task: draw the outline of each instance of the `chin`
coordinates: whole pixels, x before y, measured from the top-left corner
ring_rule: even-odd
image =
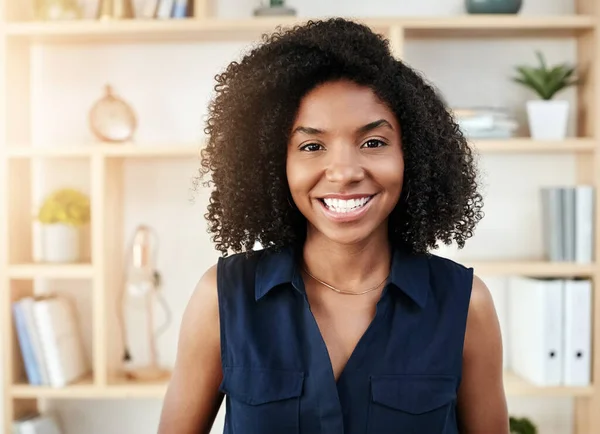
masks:
[[[325,228],[313,227],[313,232],[333,243],[341,245],[347,245],[349,246],[362,244],[371,238],[377,231],[376,227],[370,228],[359,228],[355,226],[353,227],[350,226],[346,228]]]

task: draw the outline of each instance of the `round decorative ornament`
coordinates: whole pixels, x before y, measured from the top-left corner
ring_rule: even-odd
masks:
[[[115,93],[110,85],[105,85],[105,95],[93,105],[90,111],[89,117],[90,127],[94,135],[102,141],[115,143],[124,142],[131,140],[137,127],[137,120],[133,109],[128,103],[118,96]]]

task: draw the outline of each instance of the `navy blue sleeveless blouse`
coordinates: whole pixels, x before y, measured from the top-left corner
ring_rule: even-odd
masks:
[[[238,254],[219,259],[217,268],[223,378],[220,389],[226,396],[225,434],[458,434],[456,405],[458,388],[461,378],[463,344],[474,270],[434,255],[411,255],[399,249],[394,251],[390,276],[377,305],[375,317],[357,345],[336,383],[325,343],[310,309],[295,251],[291,248],[277,251],[265,249],[248,256]]]

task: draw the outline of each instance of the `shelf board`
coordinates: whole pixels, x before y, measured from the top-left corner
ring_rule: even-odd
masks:
[[[167,157],[199,157],[202,144],[190,145],[183,144],[179,145],[175,144],[170,146],[168,145],[144,145],[124,144],[122,145],[104,145],[98,150],[101,154],[107,157],[137,157],[142,158]]]
[[[8,266],[8,274],[10,278],[17,279],[47,278],[64,279],[74,279],[89,278],[93,277],[94,271],[92,264],[41,264],[14,264]]]
[[[12,396],[16,398],[77,398],[92,397],[98,393],[98,389],[94,386],[92,377],[89,375],[74,383],[64,387],[34,386],[27,384],[15,384],[10,386]]]
[[[488,139],[477,139],[470,140],[476,150],[481,153],[507,153],[511,154],[526,153],[580,153],[593,152],[596,147],[596,141],[591,138],[569,138],[565,140],[553,141],[546,141],[534,140],[527,138],[513,138],[504,140]]]
[[[510,371],[505,371],[504,376],[504,385],[506,394],[510,396],[568,396],[572,397],[577,396],[591,396],[594,392],[594,388],[590,386],[572,387],[574,386],[537,386],[532,384]]]
[[[67,146],[46,146],[42,147],[20,146],[10,146],[6,148],[7,157],[11,159],[32,158],[86,158],[95,155],[118,158],[156,158],[199,157],[203,144],[172,144],[150,145],[126,143],[124,144],[86,144]],[[509,154],[530,153],[579,153],[594,152],[596,145],[596,140],[589,138],[572,138],[562,141],[538,141],[527,138],[514,138],[503,140],[479,139],[470,141],[475,150],[480,153],[486,154],[505,153]]]
[[[465,266],[473,267],[476,274],[481,275],[511,275],[537,277],[591,277],[595,274],[596,264],[582,264],[563,262],[525,261],[491,261],[487,262],[483,261],[464,262]]]
[[[5,149],[7,157],[11,159],[30,158],[36,158],[40,157],[49,158],[88,158],[91,154],[91,146],[75,146],[33,147],[24,145],[22,146],[10,146]]]
[[[47,386],[33,386],[26,384],[16,384],[11,387],[11,393],[14,398],[41,398],[64,399],[99,399],[112,398],[116,399],[139,398],[161,398],[165,395],[168,383],[164,381],[160,382],[148,382],[146,383],[115,380],[104,386],[94,385],[91,377],[86,377],[80,381],[60,388],[55,388]]]
[[[95,386],[89,377],[82,381],[62,388],[55,388],[44,386],[32,386],[25,384],[19,384],[11,386],[11,393],[14,398],[32,398],[79,399],[110,398],[118,399],[137,398],[151,398],[162,399],[166,393],[168,382],[134,382],[123,380],[112,380],[107,386]],[[534,385],[524,380],[510,371],[505,371],[504,376],[505,393],[509,396],[591,396],[594,390],[592,386],[580,387],[557,386],[549,387],[542,387]]]
[[[61,22],[13,22],[6,25],[5,31],[8,37],[26,38],[36,42],[54,43],[126,42],[212,41],[245,40],[258,37],[263,33],[273,31],[277,25],[288,26],[303,23],[310,19],[324,19],[325,17],[267,17],[239,19],[207,19],[145,20],[141,19],[108,21],[103,22],[91,19]],[[407,37],[453,37],[476,36],[569,36],[595,28],[595,20],[592,16],[579,15],[531,16],[523,15],[463,15],[439,17],[393,17],[371,18],[351,17],[368,25],[377,31],[385,32],[390,26],[400,26],[405,28]]]
[[[521,14],[513,15],[484,14],[480,15],[465,15],[453,17],[417,18],[403,18],[407,38],[435,37],[520,37],[543,36],[547,37],[570,36],[575,36],[583,32],[594,29],[597,21],[592,16],[580,15],[529,16]]]
[[[88,158],[95,155],[118,158],[121,157],[144,158],[165,157],[165,158],[190,157],[199,156],[202,145],[198,144],[193,145],[185,144],[161,145],[147,145],[126,143],[124,144],[86,144],[71,146],[46,146],[42,147],[20,146],[12,146],[8,147],[6,152],[9,159],[46,158],[79,158],[83,157]]]

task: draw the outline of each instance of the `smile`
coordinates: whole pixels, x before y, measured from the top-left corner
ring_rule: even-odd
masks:
[[[318,200],[324,213],[327,218],[335,222],[350,222],[355,221],[363,217],[372,204],[372,200],[376,195],[366,195],[364,196],[356,196],[350,199],[332,198],[323,198]]]
[[[327,208],[331,211],[338,213],[347,213],[358,209],[363,207],[370,201],[373,196],[365,196],[365,197],[346,200],[340,199],[324,198],[323,202]]]

